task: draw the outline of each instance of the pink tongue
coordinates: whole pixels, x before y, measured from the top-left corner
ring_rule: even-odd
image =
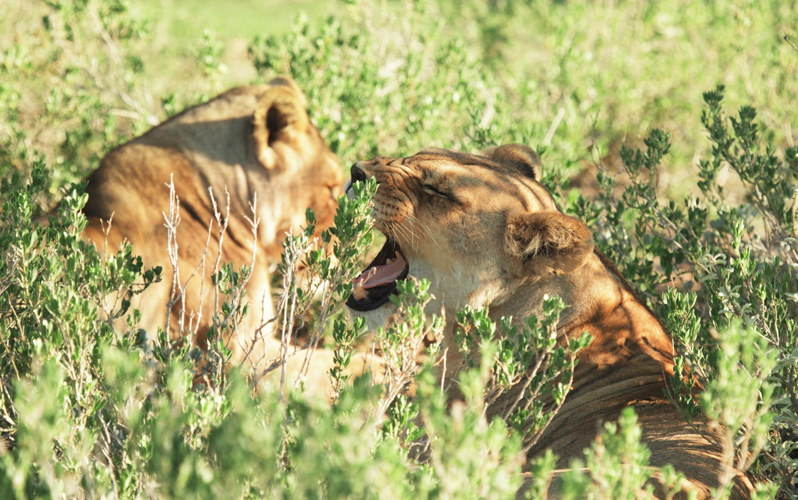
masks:
[[[353,281],[353,287],[356,289],[361,286],[365,289],[369,289],[395,281],[403,271],[407,264],[401,254],[397,252],[395,260],[389,264],[374,267],[369,269]]]

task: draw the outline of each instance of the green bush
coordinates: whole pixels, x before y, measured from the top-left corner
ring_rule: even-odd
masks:
[[[579,197],[570,209],[593,225],[598,246],[613,260],[659,314],[674,339],[678,354],[673,395],[689,419],[702,411],[710,419],[726,425],[728,446],[737,446],[737,455],[727,459],[744,470],[752,464],[758,473],[775,478],[784,497],[795,496],[796,452],[795,434],[798,400],[795,396],[796,337],[798,246],[794,225],[796,192],[787,186],[796,184],[798,148],[787,148],[780,159],[770,144],[762,142],[754,108],[743,106],[737,116],[727,117],[722,109],[723,87],[704,94],[706,105],[702,118],[712,144],[711,155],[699,163],[702,198],[688,196],[681,201],[660,201],[653,183],[656,167],[669,149],[668,134],[655,130],[646,140],[647,151],[620,150],[631,184],[616,198],[612,179],[603,173],[598,177],[603,190],[595,202]],[[722,167],[736,172],[746,188],[744,204],[730,205],[723,188],[713,181]],[[695,387],[707,388],[698,402],[692,399]],[[765,448],[759,463],[753,460]]]
[[[429,360],[416,365],[415,353],[424,338],[442,328],[441,318],[423,319],[426,283],[403,284],[397,323],[373,337],[388,359],[387,384],[375,388],[366,377],[348,381],[343,373],[366,329],[361,322],[350,323],[340,312],[363,254],[372,242],[367,202],[375,187],[364,185],[356,200],[342,199],[335,227],[313,242],[313,214],[308,214],[308,231],[287,240],[279,270],[284,292],[277,304],[288,336],[300,325],[316,343],[334,346],[336,395],[331,406],[296,392],[252,392],[254,381],[221,369],[226,352],[216,339],[209,384],[195,385],[197,353],[168,341],[165,332],[140,332],[129,300],[161,274],[144,268],[129,246],[107,257],[82,240],[84,194],[79,182],[115,144],[221,89],[223,45],[210,32],[197,42],[188,77],[175,76],[169,95],[153,96],[144,75],[154,44],[143,21],[120,0],[45,1],[27,11],[9,3],[0,4],[0,163],[2,215],[0,222],[0,437],[0,489],[10,497],[417,498],[513,498],[526,479],[526,497],[540,498],[556,460],[542,456],[522,474],[523,452],[551,416],[534,397],[543,392],[565,398],[575,354],[587,339],[559,348],[549,340],[561,307],[553,299],[544,317],[530,319],[523,330],[490,323],[482,310],[460,314],[463,352],[482,352],[460,376],[465,403],[451,407],[436,385]],[[787,3],[597,2],[473,1],[452,6],[444,2],[342,2],[339,13],[314,27],[300,17],[290,34],[254,39],[248,53],[264,81],[274,73],[290,74],[306,92],[313,120],[344,164],[373,155],[404,155],[432,145],[473,150],[508,142],[526,143],[544,152],[546,185],[558,194],[562,208],[590,224],[598,244],[671,331],[679,354],[671,397],[689,420],[701,414],[724,426],[727,463],[763,479],[759,497],[798,498],[798,342],[798,247],[795,223],[798,153],[789,129],[797,54],[777,35],[788,34],[797,7]],[[584,464],[561,478],[563,495],[579,498],[634,497],[644,490],[648,451],[641,445],[633,414],[624,414],[586,454]],[[530,353],[514,349],[521,342],[535,344],[543,364],[540,383],[508,420],[485,421],[484,404],[528,366]],[[673,167],[698,156],[696,195],[664,198],[658,175],[687,179],[690,170]],[[568,189],[567,178],[594,158],[600,171],[595,196]],[[213,336],[247,311],[240,303],[220,307]],[[736,107],[752,101],[770,127],[764,128],[752,106],[728,117],[721,106],[727,93]],[[240,287],[240,274],[231,266],[218,276],[217,287]],[[62,205],[45,226],[32,221],[58,198]],[[620,146],[624,139],[645,135],[642,150]],[[701,120],[698,96],[721,81],[729,86],[705,94]],[[316,271],[315,276],[297,274],[300,264]],[[414,378],[416,396],[402,394]],[[623,169],[618,187],[611,167]],[[678,485],[675,472],[663,484]]]

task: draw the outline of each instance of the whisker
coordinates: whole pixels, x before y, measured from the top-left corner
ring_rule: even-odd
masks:
[[[413,223],[417,223],[426,233],[435,244],[438,248],[442,248],[433,234],[424,223],[412,214],[408,214],[406,219]]]
[[[397,223],[392,227],[406,239],[408,240],[411,246],[415,250],[417,250],[417,244],[413,232],[408,228],[403,226],[402,223]]]
[[[396,240],[398,235],[397,230],[396,224],[392,222],[386,226],[386,236],[395,241]]]
[[[418,249],[418,244],[420,241],[420,237],[416,232],[414,228],[415,225],[412,219],[406,218],[404,222],[408,223],[406,230],[411,234],[412,238],[412,242],[414,249]]]

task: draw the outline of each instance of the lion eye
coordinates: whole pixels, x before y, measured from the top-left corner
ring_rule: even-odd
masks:
[[[432,185],[424,184],[426,185],[422,185],[422,189],[425,193],[433,196],[437,196],[449,199],[451,199],[450,195],[438,189]]]

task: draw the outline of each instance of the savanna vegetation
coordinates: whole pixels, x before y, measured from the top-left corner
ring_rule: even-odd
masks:
[[[451,413],[433,378],[430,358],[416,366],[416,351],[428,334],[441,328],[441,318],[423,318],[426,284],[409,282],[402,287],[396,324],[373,337],[388,362],[388,388],[372,385],[368,377],[346,381],[342,371],[366,334],[362,322],[348,320],[341,305],[373,239],[367,201],[375,186],[361,185],[357,200],[342,200],[335,226],[314,243],[311,228],[286,240],[284,259],[275,266],[281,329],[297,329],[336,352],[336,393],[332,405],[277,388],[257,392],[237,369],[222,370],[227,348],[214,338],[206,362],[217,364],[213,384],[193,385],[198,353],[158,332],[141,331],[127,300],[155,277],[128,246],[106,256],[81,239],[84,178],[109,150],[190,105],[201,102],[232,85],[289,74],[306,93],[310,115],[343,165],[375,155],[406,156],[430,145],[474,151],[509,142],[525,143],[542,153],[545,185],[555,193],[563,210],[589,223],[597,243],[669,329],[679,353],[671,397],[689,419],[704,418],[723,427],[728,466],[748,471],[761,482],[757,498],[798,499],[798,243],[796,229],[798,58],[798,4],[788,1],[606,1],[468,0],[452,2],[356,0],[303,3],[314,15],[294,14],[285,2],[240,2],[231,11],[219,4],[207,20],[224,19],[219,33],[194,31],[166,16],[172,3],[145,2],[143,12],[126,0],[24,0],[0,3],[0,379],[0,490],[6,498],[514,498],[523,481],[523,437],[511,423],[483,419],[484,395],[504,383],[495,374],[523,370],[527,362],[478,310],[463,317],[478,332],[465,347],[486,354],[461,380],[466,404]],[[646,495],[648,450],[640,443],[633,413],[625,413],[617,425],[607,424],[602,437],[562,480],[565,498],[634,498]],[[545,366],[537,391],[567,393],[567,364],[551,337],[561,307],[553,300],[522,334]],[[528,498],[541,498],[555,458],[547,455],[530,466]],[[220,268],[216,285],[228,293],[241,286],[247,269]],[[247,313],[243,305],[223,303],[213,321],[221,327]],[[524,418],[545,422],[547,409],[534,407]],[[414,398],[400,390],[412,376],[418,387]],[[183,2],[206,14],[211,1]],[[45,227],[34,221],[57,205]],[[316,273],[294,274],[301,261]],[[224,50],[244,39],[247,50]],[[261,27],[248,12],[267,17]]]

